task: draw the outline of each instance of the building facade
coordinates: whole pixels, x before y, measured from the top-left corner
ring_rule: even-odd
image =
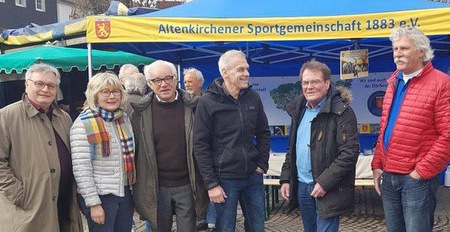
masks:
[[[24,27],[33,23],[40,25],[44,25],[58,22],[57,21],[57,0],[0,0],[0,32],[6,29],[11,29],[20,28]]]

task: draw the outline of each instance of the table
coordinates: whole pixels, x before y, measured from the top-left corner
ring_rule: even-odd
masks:
[[[371,168],[371,164],[373,157],[373,155],[359,155],[358,160],[356,166],[355,178],[360,179],[369,179],[373,178],[373,176]],[[283,153],[273,153],[270,155],[269,162],[269,168],[267,172],[267,175],[272,176],[280,176],[282,166],[285,160],[285,154]]]

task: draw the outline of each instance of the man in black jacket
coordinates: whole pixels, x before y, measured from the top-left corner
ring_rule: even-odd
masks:
[[[222,77],[214,81],[204,95],[200,98],[197,108],[194,121],[194,149],[197,162],[207,188],[210,200],[216,204],[217,217],[216,226],[216,231],[235,231],[237,205],[239,201],[243,211],[247,230],[258,232],[264,231],[264,204],[263,175],[268,168],[270,132],[268,128],[268,123],[260,97],[251,87],[248,82],[249,76],[249,67],[244,53],[236,50],[230,50],[222,55],[219,60],[219,67]],[[254,138],[257,143],[252,143]]]
[[[357,124],[355,115],[349,104],[351,97],[350,93],[345,88],[345,93],[337,90],[330,80],[330,69],[323,63],[313,60],[303,64],[300,72],[303,95],[294,102],[294,112],[290,112],[292,119],[290,135],[290,147],[283,166],[280,180],[282,184],[281,191],[282,197],[290,201],[291,208],[300,207],[303,225],[306,232],[314,232],[318,231],[337,232],[339,227],[339,216],[352,210],[354,201],[354,189],[355,167],[359,152],[359,146],[357,134]]]

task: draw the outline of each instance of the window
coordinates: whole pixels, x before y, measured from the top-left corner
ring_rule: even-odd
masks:
[[[35,0],[36,10],[39,11],[45,12],[45,0]]]
[[[26,0],[15,0],[15,5],[18,6],[22,7],[26,7]]]
[[[4,3],[6,1],[4,0],[0,0],[0,3]]]

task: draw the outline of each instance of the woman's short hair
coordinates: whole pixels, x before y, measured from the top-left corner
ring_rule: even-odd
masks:
[[[88,82],[86,92],[85,91],[86,101],[85,108],[90,108],[98,111],[98,93],[103,90],[107,86],[111,86],[111,88],[121,90],[121,102],[119,108],[124,109],[126,98],[126,94],[122,85],[118,77],[114,73],[110,72],[104,72],[102,73],[98,73],[91,78]]]

